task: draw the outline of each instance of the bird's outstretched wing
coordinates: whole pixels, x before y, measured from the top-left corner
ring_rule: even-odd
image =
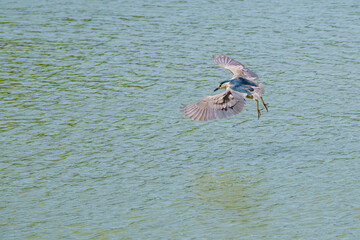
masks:
[[[194,120],[203,121],[212,120],[218,118],[223,118],[232,116],[241,112],[245,108],[246,102],[245,98],[247,93],[242,93],[229,89],[224,92],[216,95],[204,97],[201,101],[193,103],[194,104],[183,105],[183,111],[184,115]]]
[[[239,62],[224,55],[218,54],[217,54],[213,56],[214,61],[221,67],[229,70],[234,74],[233,78],[237,78],[241,77],[250,80],[257,80],[259,79],[258,75],[253,72],[244,66],[244,65]]]

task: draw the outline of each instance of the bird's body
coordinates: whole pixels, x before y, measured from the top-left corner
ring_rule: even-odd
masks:
[[[251,90],[252,92],[253,87],[258,87],[259,84],[257,84],[252,81],[250,81],[244,78],[236,78],[238,79],[233,79],[229,81],[229,87],[234,90],[239,92],[243,92],[249,94],[247,95],[252,95]]]
[[[205,121],[220,118],[232,116],[241,112],[246,104],[245,98],[249,98],[255,100],[257,103],[258,118],[260,118],[259,100],[261,100],[268,112],[267,104],[264,103],[262,96],[264,93],[264,86],[261,84],[256,82],[259,78],[256,74],[247,68],[242,64],[224,55],[217,54],[213,56],[215,62],[223,68],[230,70],[234,75],[232,79],[220,83],[218,88],[215,89],[215,91],[219,89],[226,89],[226,91],[216,95],[204,97],[202,101],[186,105],[183,106],[183,111],[186,116],[194,120]]]

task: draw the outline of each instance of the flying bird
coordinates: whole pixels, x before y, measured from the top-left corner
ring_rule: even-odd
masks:
[[[239,113],[243,110],[246,104],[246,98],[252,99],[257,102],[257,107],[258,119],[260,118],[262,109],[259,108],[259,100],[261,100],[266,110],[268,111],[268,104],[265,103],[262,97],[264,93],[264,85],[255,81],[259,79],[258,75],[247,68],[241,63],[224,55],[217,54],[213,56],[214,61],[221,67],[229,70],[233,73],[233,77],[229,80],[220,82],[219,86],[214,91],[214,92],[220,89],[225,89],[224,93],[204,97],[201,101],[190,104],[183,105],[182,110],[184,115],[194,120],[203,121],[212,120],[218,118],[230,117]]]

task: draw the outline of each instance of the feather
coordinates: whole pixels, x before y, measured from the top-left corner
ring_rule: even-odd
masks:
[[[237,61],[226,56],[226,55],[217,54],[213,56],[214,61],[221,67],[229,70],[234,74],[233,79],[236,78],[244,78],[250,80],[257,80],[259,79],[258,75],[253,72],[249,69],[247,68],[241,63]]]
[[[211,120],[217,118],[223,118],[232,116],[242,111],[246,103],[245,99],[246,95],[245,93],[240,93],[229,89],[225,91],[225,92],[211,96],[204,97],[201,101],[192,104],[184,105],[183,108],[183,113],[188,117],[194,120],[204,121]]]

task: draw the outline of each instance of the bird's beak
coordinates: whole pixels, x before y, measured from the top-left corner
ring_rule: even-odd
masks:
[[[218,90],[219,88],[218,86],[214,91],[214,92]]]

